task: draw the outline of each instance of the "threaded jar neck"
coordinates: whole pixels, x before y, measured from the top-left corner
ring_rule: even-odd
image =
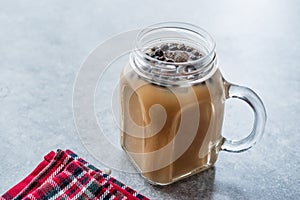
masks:
[[[217,62],[215,50],[215,43],[211,36],[204,30],[191,24],[174,22],[169,22],[167,23],[161,23],[150,26],[142,30],[138,35],[136,41],[136,49],[130,54],[130,63],[135,72],[144,79],[155,84],[165,86],[184,86],[197,84],[202,82],[211,77],[217,68]]]

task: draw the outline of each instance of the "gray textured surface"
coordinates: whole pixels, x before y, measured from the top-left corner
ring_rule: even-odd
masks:
[[[169,186],[163,187],[151,186],[136,174],[127,174],[116,171],[111,172],[113,176],[151,198],[158,199],[298,199],[300,194],[300,149],[299,144],[300,136],[299,122],[300,104],[300,43],[299,39],[300,31],[300,1],[265,0],[261,1],[221,1],[217,3],[196,1],[173,1],[169,3],[158,1],[82,1],[0,1],[0,147],[0,194],[15,184],[33,169],[47,152],[59,148],[70,148],[92,163],[101,168],[101,164],[88,153],[80,142],[74,126],[72,112],[72,90],[77,71],[89,52],[99,43],[120,32],[162,21],[186,21],[203,27],[211,33],[216,40],[221,70],[227,79],[250,87],[259,93],[265,104],[268,114],[268,120],[264,137],[256,147],[242,154],[232,154],[221,152],[215,168]],[[251,114],[245,105],[232,100],[228,104],[224,131],[231,137],[240,137],[250,129]]]

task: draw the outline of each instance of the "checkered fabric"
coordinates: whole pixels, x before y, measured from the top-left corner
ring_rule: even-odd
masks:
[[[81,199],[122,200],[126,199],[131,200],[131,199],[138,200],[147,200],[148,198],[144,196],[110,176],[104,173],[78,156],[70,150],[63,151],[58,149],[56,153],[52,151],[45,156],[43,161],[24,179],[0,197],[0,200],[38,199],[59,199],[63,200],[72,199]]]

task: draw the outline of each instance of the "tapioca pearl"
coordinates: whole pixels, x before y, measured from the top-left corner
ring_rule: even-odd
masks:
[[[200,52],[196,50],[193,50],[192,53],[196,56],[200,56]]]
[[[189,56],[186,52],[180,51],[181,52],[176,52],[174,59],[176,62],[187,62],[189,57]]]
[[[161,49],[157,49],[155,52],[155,55],[159,57],[161,57],[165,54],[164,53]]]
[[[168,50],[169,49],[169,45],[167,44],[162,44],[160,47],[161,50],[164,51]]]
[[[175,56],[175,62],[187,62],[187,59],[179,55]]]
[[[177,47],[179,50],[184,51],[186,50],[186,46],[183,44],[178,44]]]
[[[177,44],[171,44],[169,48],[169,50],[173,51],[178,50]]]
[[[153,51],[151,50],[155,48],[152,47],[151,49],[146,49],[148,50],[144,51],[146,55],[150,56],[151,57],[155,57],[155,51]]]
[[[165,51],[165,56],[169,59],[170,59],[174,60],[175,52],[171,51],[167,51],[166,53]]]
[[[191,56],[190,57],[191,60],[196,60],[200,58],[200,57],[193,55]]]
[[[193,50],[193,48],[188,46],[186,48],[187,53],[188,52],[192,52]]]

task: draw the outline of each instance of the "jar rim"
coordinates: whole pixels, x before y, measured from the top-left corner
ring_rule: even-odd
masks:
[[[156,30],[165,29],[175,29],[188,31],[198,35],[202,37],[209,43],[210,43],[210,48],[207,53],[203,56],[197,59],[192,61],[180,62],[173,62],[172,64],[176,65],[177,63],[178,65],[193,64],[198,63],[202,61],[206,60],[212,56],[215,52],[216,46],[216,44],[212,36],[204,29],[195,25],[189,23],[183,22],[174,22],[170,21],[172,22],[162,22],[158,23],[148,26],[140,31],[137,36],[135,42],[135,44],[137,51],[136,53],[141,57],[147,58],[148,60],[153,61],[159,61],[159,63],[167,65],[171,63],[165,61],[161,61],[148,55],[143,51],[142,52],[143,46],[141,45],[141,41],[147,34],[152,32]]]

